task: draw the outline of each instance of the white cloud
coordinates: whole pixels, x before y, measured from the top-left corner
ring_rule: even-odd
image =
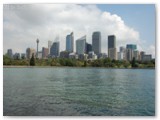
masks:
[[[125,46],[128,43],[135,43],[141,46],[140,41],[140,36],[138,31],[134,30],[134,28],[130,28],[129,26],[125,25],[125,21],[123,21],[121,17],[115,14],[112,14],[106,11],[102,11],[95,6],[97,5],[86,5],[64,4],[35,4],[31,5],[4,5],[4,24],[3,28],[4,34],[4,53],[7,49],[12,48],[14,52],[25,52],[27,47],[31,47],[36,48],[36,39],[39,38],[40,42],[40,50],[42,46],[47,47],[48,40],[54,41],[59,36],[60,46],[61,50],[65,50],[65,43],[66,43],[65,39],[66,35],[73,31],[74,35],[75,41],[80,37],[86,34],[87,36],[87,42],[91,43],[92,41],[91,35],[95,31],[100,31],[102,35],[102,52],[107,52],[107,36],[111,34],[115,34],[117,39],[117,48],[121,45]]]

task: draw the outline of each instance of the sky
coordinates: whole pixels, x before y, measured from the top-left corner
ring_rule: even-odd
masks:
[[[107,53],[107,39],[108,35],[114,34],[116,37],[116,44],[118,52],[120,46],[126,46],[126,44],[137,44],[138,50],[140,51],[144,51],[148,54],[152,54],[153,57],[155,57],[156,29],[156,20],[155,22],[156,17],[155,4],[26,4],[17,5],[19,4],[10,5],[3,5],[3,53],[7,53],[7,49],[12,49],[14,53],[18,52],[21,53],[25,53],[27,47],[36,48],[36,41],[37,37],[40,40],[39,45],[39,51],[44,47],[48,47],[48,40],[54,41],[60,41],[60,51],[65,50],[66,42],[66,36],[73,31],[74,33],[74,41],[81,37],[85,35],[87,36],[87,42],[92,44],[92,33],[95,31],[100,31],[102,40],[101,44],[102,48],[102,52]]]

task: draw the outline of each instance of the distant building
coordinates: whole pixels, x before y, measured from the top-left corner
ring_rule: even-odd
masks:
[[[66,51],[70,52],[70,53],[74,51],[74,38],[73,31],[72,33],[66,36]]]
[[[49,53],[49,49],[44,47],[42,47],[42,59],[44,59],[48,58]]]
[[[29,48],[27,48],[26,51],[26,58],[29,59],[32,57],[32,53],[35,58],[36,53],[35,49]]]
[[[117,55],[116,42],[116,36],[114,35],[109,35],[108,38],[108,56],[111,60],[115,59],[113,60],[117,60]]]
[[[84,36],[82,37],[76,41],[76,52],[79,56],[79,54],[83,54],[86,53],[86,36]]]
[[[87,60],[88,56],[87,54],[79,54],[78,57],[78,59],[83,60]]]
[[[118,57],[117,55],[118,58],[116,59],[121,60],[126,60],[126,52],[119,52],[117,53]]]
[[[136,60],[140,60],[140,55],[138,50],[134,51],[133,52],[133,56],[135,59]]]
[[[143,52],[142,50],[140,53],[140,60],[143,61],[143,57],[145,54],[144,50]]]
[[[126,49],[126,60],[131,61],[133,58],[133,53],[134,53],[132,49]]]
[[[92,49],[97,56],[100,52],[101,54],[101,33],[97,31],[98,32],[93,32],[92,37]]]
[[[20,53],[15,53],[13,57],[14,59],[19,60],[20,58]]]
[[[69,56],[70,59],[78,59],[78,55],[75,53],[70,53]]]
[[[48,41],[48,51],[49,49],[48,54],[50,54],[50,49],[52,45],[52,41]]]
[[[116,36],[114,35],[109,35],[108,38],[108,49],[112,48],[116,48]]]
[[[21,53],[21,59],[26,59],[26,54],[25,53]]]
[[[13,56],[12,49],[8,49],[7,51],[7,55],[11,58],[13,58]]]
[[[98,59],[103,59],[107,58],[107,54],[105,53],[101,53],[97,55]]]
[[[113,60],[117,60],[117,53],[116,48],[109,48],[108,52],[108,56],[111,60],[115,59]]]
[[[126,47],[128,49],[134,50],[133,51],[137,49],[137,45],[133,44],[127,44]]]
[[[58,57],[59,55],[60,43],[58,42],[54,42],[51,47],[50,51],[50,55],[53,57]]]
[[[119,60],[126,60],[126,48],[121,46],[118,53],[116,54],[118,55],[117,58]]]
[[[36,58],[42,59],[42,51],[38,51],[38,57]]]
[[[142,61],[151,61],[152,59],[152,55],[148,54],[150,55],[144,55]]]
[[[69,58],[69,53],[71,52],[67,51],[61,51],[60,54],[60,58]]]
[[[86,51],[87,55],[91,50],[92,52],[92,45],[86,42]]]

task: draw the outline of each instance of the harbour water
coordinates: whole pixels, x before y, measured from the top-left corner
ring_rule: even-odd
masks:
[[[3,68],[3,112],[4,116],[69,116],[107,116],[155,116],[155,69],[117,69],[95,68],[84,68],[56,67],[54,68]]]

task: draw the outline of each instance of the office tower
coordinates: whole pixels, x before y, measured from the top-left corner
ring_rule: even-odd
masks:
[[[117,60],[117,52],[116,48],[109,48],[108,53],[109,53],[108,56],[111,60],[114,60],[112,59]]]
[[[39,39],[36,40],[37,46],[37,56],[36,56],[38,59],[38,49]]]
[[[143,56],[142,62],[143,61],[151,61],[152,59],[152,55],[151,54],[147,55],[148,54],[144,55]]]
[[[87,55],[91,50],[92,52],[92,45],[86,42],[86,51]]]
[[[129,62],[130,61],[133,59],[133,53],[134,53],[132,49],[126,49],[126,58]]]
[[[42,51],[38,51],[38,57],[36,58],[42,59]]]
[[[113,59],[116,60],[117,59],[117,55],[116,44],[116,36],[114,35],[109,35],[108,38],[108,56],[112,61]]]
[[[36,54],[34,53],[36,53],[35,49],[29,48],[27,48],[26,51],[26,58],[29,59],[32,57],[32,53],[34,56],[34,58]]]
[[[118,53],[117,52],[118,58],[118,60],[126,60],[126,48],[122,46],[121,46]]]
[[[42,59],[44,59],[48,58],[49,50],[48,48],[42,47]]]
[[[134,44],[127,44],[126,47],[127,50],[128,48],[128,54],[127,52],[128,56],[127,54],[127,60],[130,61],[132,60],[134,56],[134,52],[137,48],[138,47]]]
[[[86,53],[86,36],[84,36],[82,37],[76,41],[76,53],[78,54],[82,54]]]
[[[7,51],[7,55],[11,58],[13,58],[13,56],[12,49],[8,49]]]
[[[48,54],[50,54],[50,49],[52,45],[52,41],[48,41],[48,50],[49,50]]]
[[[93,50],[96,55],[97,53],[97,55],[101,53],[101,33],[97,31],[98,32],[93,32],[92,37],[92,50]]]
[[[140,60],[140,55],[138,50],[134,51],[133,52],[133,56],[135,59],[136,60]]]
[[[50,51],[50,55],[53,57],[58,57],[59,55],[60,43],[58,42],[54,42],[51,47]]]
[[[128,49],[134,50],[133,51],[137,49],[137,45],[133,44],[127,44],[126,47]]]
[[[70,52],[70,53],[74,51],[74,38],[73,31],[72,33],[66,36],[66,51]]]
[[[144,50],[143,52],[142,50],[140,53],[140,60],[143,61],[143,57],[145,54]]]

